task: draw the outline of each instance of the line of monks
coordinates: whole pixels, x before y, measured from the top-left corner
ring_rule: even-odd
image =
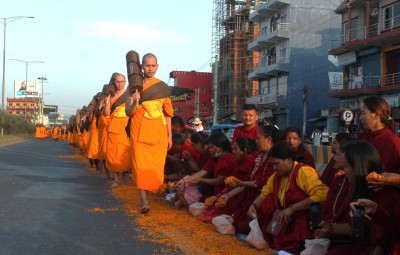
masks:
[[[51,137],[56,141],[63,141],[67,139],[67,127],[64,123],[61,127],[57,124],[55,124],[53,128],[49,128],[41,124],[37,124],[35,128],[35,138],[39,140],[42,140]]]

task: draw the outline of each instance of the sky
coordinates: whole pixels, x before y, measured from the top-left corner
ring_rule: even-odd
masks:
[[[173,86],[173,79],[169,79],[169,73],[173,70],[211,72],[212,0],[206,0],[142,0],[105,0],[101,1],[77,0],[62,1],[58,0],[0,0],[0,18],[19,16],[33,16],[33,19],[19,19],[6,24],[6,47],[5,98],[14,96],[14,80],[25,80],[26,70],[25,64],[10,59],[18,59],[26,61],[38,61],[43,62],[28,65],[28,81],[39,81],[37,77],[46,76],[47,81],[44,85],[44,101],[46,105],[59,105],[59,113],[67,116],[75,114],[76,109],[88,104],[96,93],[101,91],[103,85],[108,83],[113,72],[118,72],[126,75],[126,53],[131,50],[137,51],[140,56],[150,52],[157,56],[159,67],[156,77]],[[1,38],[0,45],[3,50],[4,25],[0,23]]]

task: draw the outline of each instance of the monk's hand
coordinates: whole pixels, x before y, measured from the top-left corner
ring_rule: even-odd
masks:
[[[252,219],[256,219],[257,217],[257,210],[254,204],[251,204],[248,210],[247,214],[248,218]]]
[[[172,135],[169,135],[168,138],[168,146],[167,150],[170,150],[171,149],[173,144],[172,139]]]
[[[320,228],[316,230],[314,234],[314,238],[327,238],[331,233],[331,224],[326,222],[322,221],[319,225]]]
[[[186,182],[182,179],[180,179],[175,185],[176,187],[180,189],[184,187],[185,183]]]
[[[374,215],[376,212],[378,206],[377,203],[373,202],[372,200],[366,199],[359,199],[355,202],[351,202],[350,205],[350,209],[351,209],[349,213],[350,217],[353,217],[353,210],[354,210],[356,206],[360,206],[364,207],[365,211],[365,217],[370,220],[371,220],[371,216],[369,215]]]
[[[131,95],[133,96],[131,96],[133,101],[139,101],[140,99],[140,92],[136,91],[136,92]]]
[[[291,222],[291,217],[293,213],[293,209],[292,211],[291,207],[289,207],[287,208],[280,213],[277,217],[277,221],[280,223],[285,223],[283,224],[289,225]]]

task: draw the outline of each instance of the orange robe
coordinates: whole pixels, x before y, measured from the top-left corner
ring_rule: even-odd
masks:
[[[156,192],[163,183],[164,181],[164,168],[168,145],[168,133],[166,123],[165,116],[169,117],[173,115],[173,110],[170,98],[158,99],[142,102],[136,110],[131,120],[130,137],[131,147],[133,151],[132,163],[132,167],[137,187],[139,189]],[[147,89],[161,80],[154,79],[153,83],[148,86]]]
[[[53,139],[55,140],[59,139],[60,135],[60,128],[58,127],[54,127],[53,134]]]
[[[61,140],[63,141],[67,139],[67,134],[66,133],[67,131],[66,126],[63,126],[61,129]]]
[[[87,158],[87,154],[89,145],[89,131],[88,131],[85,129],[83,129],[83,152]]]
[[[40,138],[42,139],[46,138],[46,128],[47,127],[43,126],[41,127],[40,128]]]
[[[41,138],[40,133],[40,126],[36,126],[35,131],[35,138],[40,139]]]
[[[82,152],[84,150],[83,145],[83,133],[80,132],[80,128],[78,126],[77,133],[77,144],[78,148],[80,148]]]
[[[107,158],[107,126],[110,119],[110,118],[105,116],[102,114],[100,114],[98,121],[98,127],[97,125],[98,131],[98,147],[99,145],[98,152],[98,159],[101,160],[106,160]]]
[[[89,138],[88,145],[89,143],[87,155],[88,159],[97,159],[98,157],[98,131],[96,125],[96,117],[94,116],[90,125],[89,134]]]
[[[107,153],[106,166],[109,171],[114,172],[123,172],[131,170],[131,152],[129,140],[126,133],[125,128],[128,122],[128,118],[125,113],[125,102],[119,106],[111,113],[110,118],[107,129]],[[111,101],[111,106],[117,100],[113,98]]]

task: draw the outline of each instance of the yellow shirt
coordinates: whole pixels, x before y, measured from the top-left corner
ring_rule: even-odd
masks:
[[[296,178],[296,182],[297,186],[309,196],[312,201],[317,202],[325,202],[329,188],[321,182],[319,177],[315,170],[311,166],[305,165],[300,168]],[[280,203],[284,208],[285,195],[289,187],[289,182],[291,175],[281,179],[281,184],[277,195]],[[265,198],[268,194],[273,193],[274,187],[274,178],[276,173],[274,173],[268,180],[266,185],[262,189],[260,197]],[[298,163],[295,160],[293,169]]]

